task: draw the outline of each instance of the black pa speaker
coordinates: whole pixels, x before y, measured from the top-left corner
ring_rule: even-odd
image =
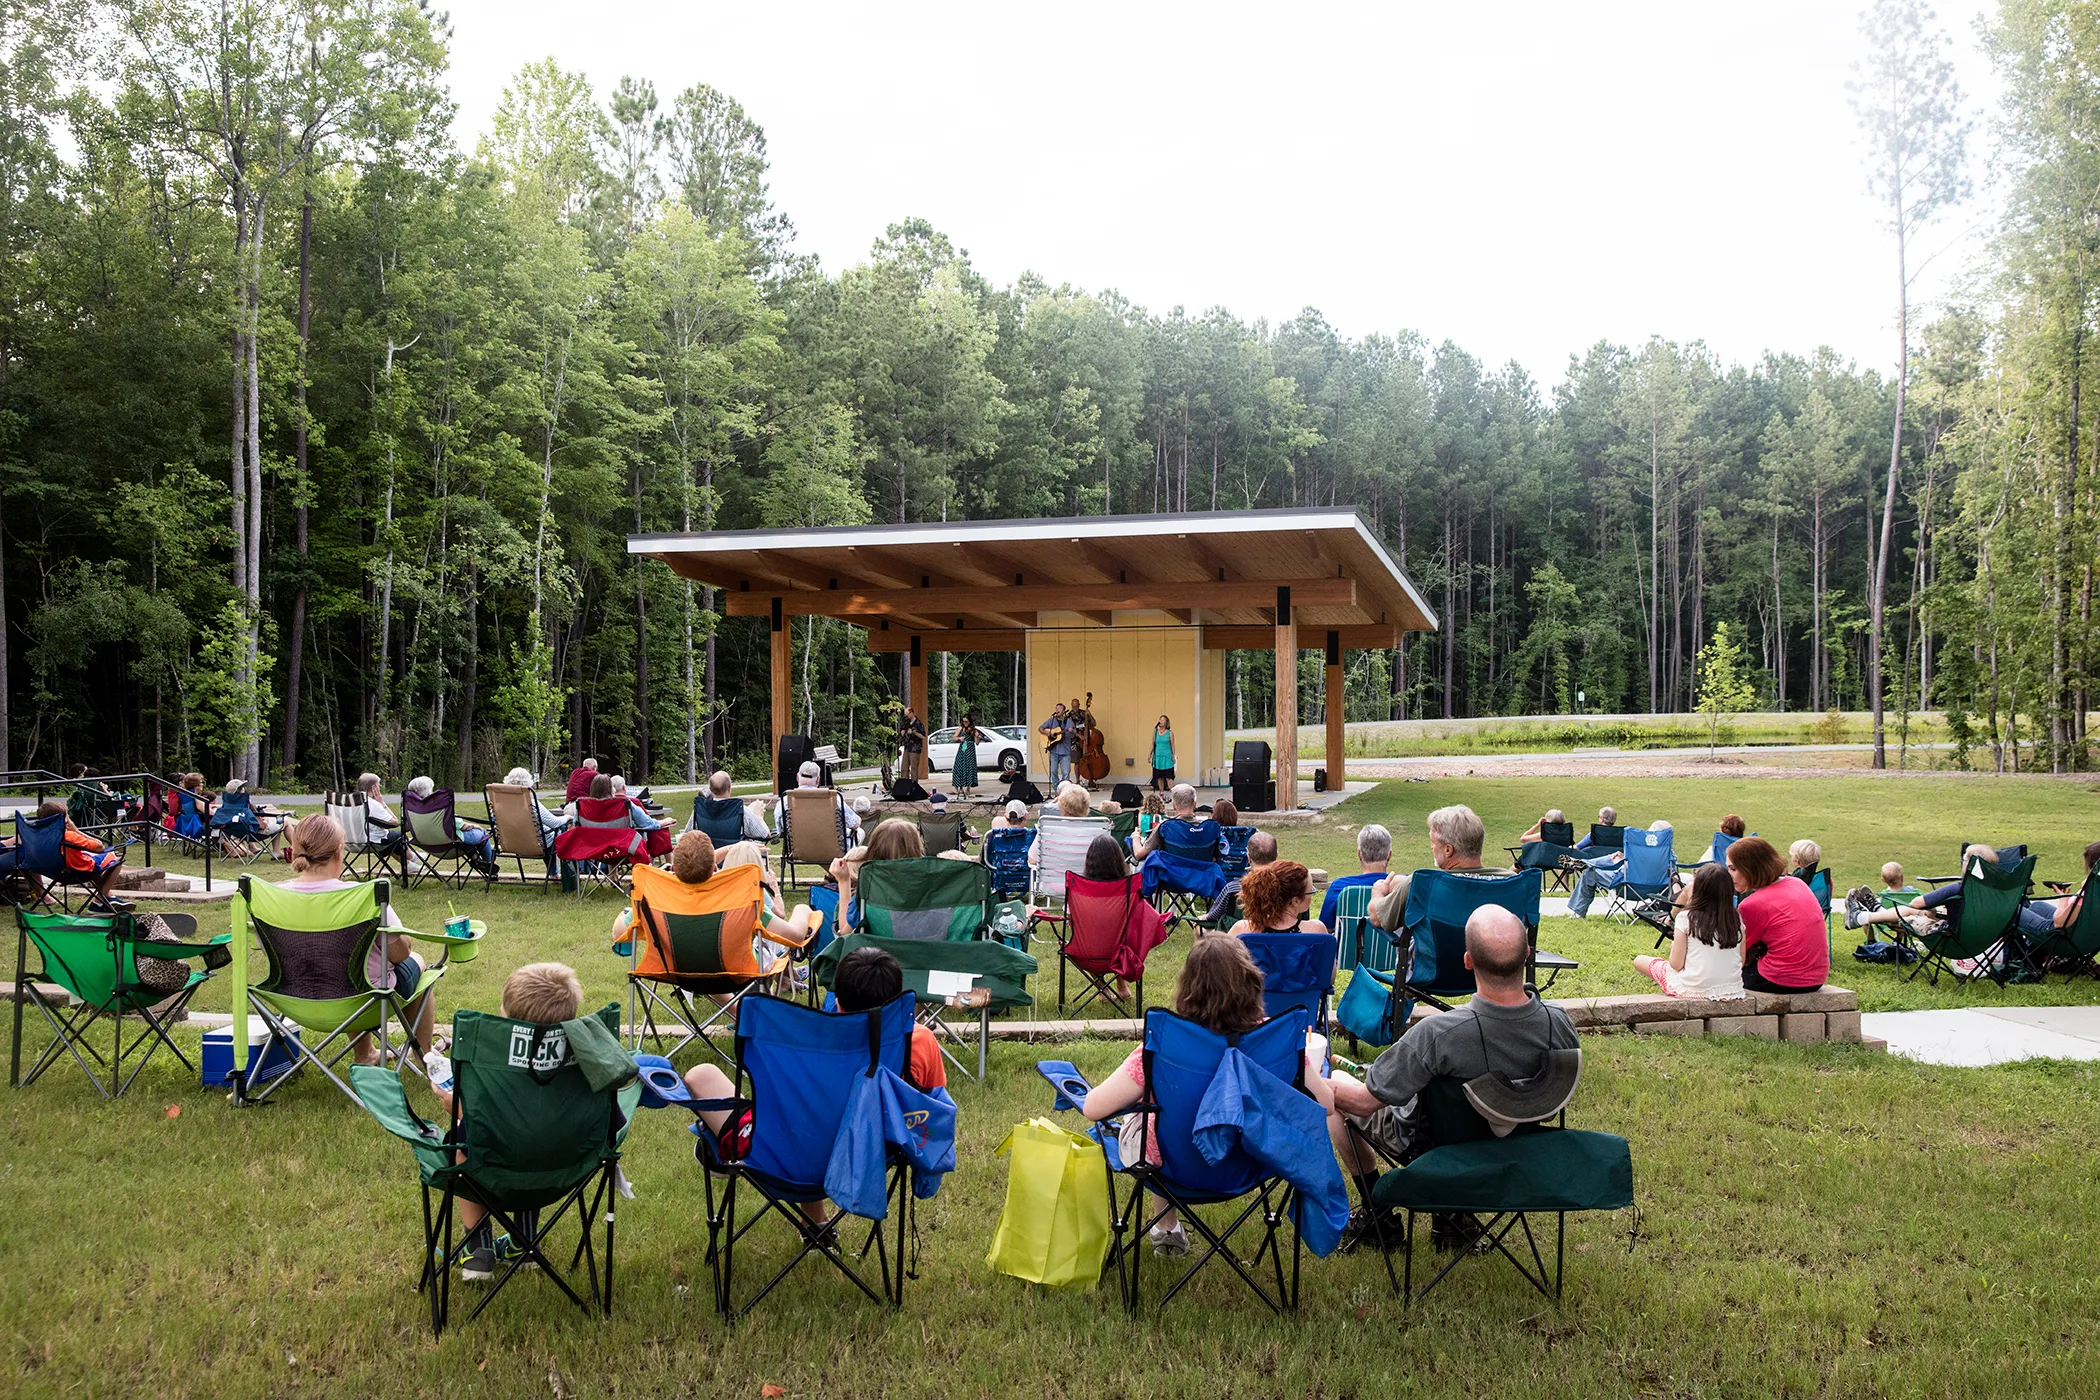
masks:
[[[1315,792],[1323,793],[1329,790],[1328,781],[1328,771],[1324,768],[1316,768],[1314,771],[1313,788]]]
[[[1247,783],[1233,782],[1232,795],[1235,807],[1243,814],[1249,812],[1268,812],[1276,810],[1275,783],[1264,778],[1258,781]]]
[[[797,773],[803,762],[815,762],[815,743],[809,735],[782,735],[779,741],[778,790],[784,792],[798,785]],[[820,763],[820,786],[829,786],[830,777],[827,765]]]
[[[1264,781],[1269,778],[1272,759],[1270,746],[1266,741],[1247,740],[1234,743],[1230,780],[1233,786]]]

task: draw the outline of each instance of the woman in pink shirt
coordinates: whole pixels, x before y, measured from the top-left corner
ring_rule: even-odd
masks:
[[[1754,835],[1731,844],[1725,856],[1736,890],[1743,896],[1737,908],[1742,924],[1743,984],[1746,990],[1782,994],[1815,991],[1827,981],[1829,966],[1827,912],[1805,881],[1786,877],[1784,860],[1768,841]]]

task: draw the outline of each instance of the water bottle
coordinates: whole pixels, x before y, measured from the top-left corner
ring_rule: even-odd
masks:
[[[454,1080],[453,1068],[448,1056],[435,1048],[425,1054],[423,1061],[430,1085],[435,1089],[443,1090],[448,1092],[453,1088]]]

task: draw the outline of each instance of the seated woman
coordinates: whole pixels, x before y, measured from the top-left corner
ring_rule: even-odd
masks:
[[[1675,915],[1671,948],[1667,958],[1644,955],[1633,958],[1636,969],[1652,977],[1666,995],[1724,1000],[1742,999],[1745,995],[1741,954],[1738,950],[1743,927],[1736,906],[1733,882],[1724,864],[1710,862],[1700,867],[1691,881],[1686,904]]]
[[[1788,878],[1783,860],[1773,846],[1762,837],[1749,836],[1731,845],[1724,858],[1735,890],[1743,896],[1737,908],[1743,927],[1741,954],[1744,987],[1748,990],[1782,994],[1815,991],[1827,982],[1829,969],[1827,911],[1805,881]]]
[[[95,876],[88,883],[95,892],[87,907],[94,913],[114,913],[128,911],[132,906],[130,902],[114,899],[109,892],[124,862],[124,852],[80,831],[72,821],[64,802],[52,798],[39,805],[34,815],[40,818],[58,816],[64,820],[63,848],[65,865],[68,871]]]
[[[278,883],[280,888],[307,893],[355,888],[343,876],[346,834],[334,817],[324,812],[310,815],[293,824],[288,833],[287,856],[293,871],[292,878]],[[413,994],[425,971],[424,961],[406,935],[393,934],[375,940],[366,966],[367,979],[375,989],[390,986],[404,997]],[[433,1048],[434,1007],[427,993],[407,1008],[417,1048]],[[378,1064],[378,1054],[369,1033],[358,1036],[352,1047],[357,1064]],[[390,903],[381,910],[385,927],[401,927],[400,920]]]
[[[492,835],[484,828],[470,824],[458,818],[455,812],[454,828],[460,843],[466,850],[472,864],[478,869],[486,871],[494,867]],[[428,799],[435,790],[434,780],[425,774],[411,779],[406,791],[421,800]]]
[[[1562,824],[1567,820],[1564,812],[1560,809],[1547,809],[1539,820],[1519,838],[1519,846],[1541,841],[1543,828],[1548,824]]]
[[[1314,893],[1309,868],[1296,861],[1280,860],[1252,868],[1241,878],[1239,896],[1245,916],[1229,929],[1232,934],[1271,932],[1324,934],[1330,931],[1321,921],[1309,917]]]
[[[1235,1035],[1260,1025],[1265,1019],[1262,973],[1238,938],[1201,937],[1191,946],[1178,978],[1173,1009],[1176,1014],[1220,1034]],[[1143,1044],[1139,1044],[1108,1078],[1090,1092],[1081,1112],[1097,1123],[1125,1112],[1144,1098]],[[1135,1161],[1142,1149],[1147,1161],[1156,1165],[1163,1160],[1156,1137],[1147,1131],[1141,1114],[1129,1113],[1118,1132],[1122,1160]],[[1334,1104],[1328,1082],[1316,1071],[1327,1053],[1323,1037],[1308,1035],[1304,1081],[1311,1095],[1331,1117]],[[1169,1210],[1150,1231],[1151,1248],[1156,1255],[1186,1256],[1190,1243],[1176,1213]]]
[[[504,780],[505,784],[531,789],[531,800],[536,822],[546,849],[551,851],[555,837],[568,823],[568,818],[545,807],[539,797],[533,777],[528,769],[521,766],[510,769]]]
[[[1747,832],[1746,823],[1740,815],[1731,813],[1724,816],[1716,828],[1717,834],[1729,837],[1731,841],[1743,838]],[[1697,860],[1700,865],[1716,860],[1713,843],[1709,843]]]
[[[865,864],[875,861],[922,858],[925,854],[923,841],[915,824],[898,818],[889,818],[876,825],[867,843],[834,860],[829,868],[830,875],[837,881],[840,892],[839,908],[843,912],[855,898],[860,871]]]

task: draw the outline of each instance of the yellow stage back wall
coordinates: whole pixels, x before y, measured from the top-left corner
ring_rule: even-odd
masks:
[[[1093,710],[1106,742],[1111,767],[1105,782],[1133,781],[1143,785],[1151,775],[1151,733],[1159,714],[1168,714],[1174,733],[1177,777],[1200,782],[1204,769],[1222,765],[1224,653],[1201,650],[1199,628],[1090,628],[1076,624],[1069,630],[1056,628],[1056,614],[1045,614],[1046,627],[1027,633],[1028,721],[1031,731],[1047,717],[1056,703],[1094,694]],[[1032,734],[1031,769],[1039,774],[1048,770],[1047,748],[1040,734]]]

